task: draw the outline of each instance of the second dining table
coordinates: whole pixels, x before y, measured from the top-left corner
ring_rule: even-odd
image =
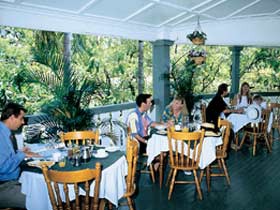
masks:
[[[127,169],[128,165],[124,154],[120,151],[116,151],[114,152],[110,152],[106,158],[92,158],[89,162],[81,164],[79,167],[74,167],[70,161],[67,161],[65,167],[60,167],[56,163],[51,169],[64,171],[69,170],[76,170],[88,168],[94,168],[96,162],[100,162],[102,166],[102,173],[101,177],[99,194],[99,198],[104,198],[106,199],[116,206],[118,206],[118,200],[125,194],[126,190],[126,184],[125,177],[127,174]],[[22,193],[26,195],[26,208],[29,210],[51,210],[52,208],[48,194],[47,188],[42,172],[40,168],[24,166],[23,171],[21,175],[19,180],[22,186]],[[91,185],[90,195],[93,195],[94,181]],[[72,196],[74,199],[74,189],[70,189],[70,197]],[[84,190],[80,189],[82,195]],[[61,193],[63,194],[63,190]]]
[[[147,144],[147,153],[148,157],[147,164],[151,164],[155,157],[159,155],[161,160],[160,167],[163,167],[162,158],[163,160],[163,153],[169,151],[168,140],[168,138],[166,134],[161,134],[153,133]],[[204,138],[200,159],[199,166],[202,170],[206,167],[216,159],[216,146],[220,146],[223,142],[221,136],[217,137],[210,136],[208,137],[204,137]],[[160,168],[160,178],[159,183],[160,181],[160,187],[162,186],[163,176],[162,172],[162,168]]]

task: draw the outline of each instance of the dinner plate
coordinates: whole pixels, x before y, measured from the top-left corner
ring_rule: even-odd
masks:
[[[94,154],[93,154],[95,158],[105,158],[109,155],[106,151],[104,154],[96,154],[98,153]]]
[[[167,128],[165,125],[159,125],[154,127],[158,130],[163,130]]]
[[[119,150],[121,149],[117,146],[108,146],[110,147],[106,147],[105,150],[108,152],[114,152]]]
[[[219,133],[216,133],[212,131],[205,131],[205,137],[220,137],[221,135],[221,133],[217,132]]]
[[[55,163],[54,161],[47,161],[33,160],[35,161],[31,161],[26,164],[29,166],[42,168],[43,165],[45,165],[49,167],[53,166]]]
[[[167,131],[163,130],[159,130],[155,133],[162,135],[166,135],[167,133]]]
[[[247,117],[251,120],[255,120],[259,118],[260,115],[259,110],[259,108],[255,105],[253,104],[251,105],[247,108],[246,113]]]

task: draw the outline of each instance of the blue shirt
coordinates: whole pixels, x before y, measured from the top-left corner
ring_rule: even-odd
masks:
[[[147,136],[147,130],[153,121],[151,119],[147,114],[146,112],[141,113],[139,109],[140,108],[137,108],[129,114],[127,120],[127,124],[130,128],[131,130],[131,134],[133,137],[137,134],[143,137]]]
[[[18,179],[20,172],[20,168],[19,166],[23,159],[24,159],[25,155],[22,151],[18,151],[16,152],[14,151],[12,143],[10,139],[11,132],[9,128],[2,122],[0,122],[0,181],[14,180]]]

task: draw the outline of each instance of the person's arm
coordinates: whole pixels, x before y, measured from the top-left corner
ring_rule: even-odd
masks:
[[[236,94],[233,99],[231,103],[232,106],[236,106],[238,102],[238,94]]]
[[[141,135],[136,134],[135,136],[134,134],[134,138],[135,138],[139,141],[143,143],[147,144],[147,140],[140,136]]]
[[[25,153],[20,151],[16,153],[13,153],[6,150],[2,150],[1,148],[0,153],[0,173],[3,174],[8,174],[16,170],[25,157]]]

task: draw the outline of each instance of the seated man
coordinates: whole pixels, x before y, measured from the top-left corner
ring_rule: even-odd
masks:
[[[149,137],[148,134],[148,130],[149,126],[154,127],[158,125],[163,125],[160,123],[155,122],[147,115],[147,111],[151,108],[152,104],[152,95],[150,94],[139,94],[136,98],[136,104],[137,106],[134,111],[133,111],[128,115],[127,124],[130,128],[132,137],[134,137],[139,142],[140,146],[140,154],[146,153],[147,141]]]
[[[10,207],[15,208],[25,208],[25,196],[21,192],[21,186],[18,180],[20,172],[20,164],[24,159],[26,157],[38,156],[37,154],[30,152],[28,148],[24,148],[21,150],[17,150],[15,138],[11,135],[11,131],[17,130],[21,126],[24,124],[24,117],[26,110],[21,105],[13,103],[8,103],[2,111],[0,126],[0,190],[0,208],[6,208]]]

